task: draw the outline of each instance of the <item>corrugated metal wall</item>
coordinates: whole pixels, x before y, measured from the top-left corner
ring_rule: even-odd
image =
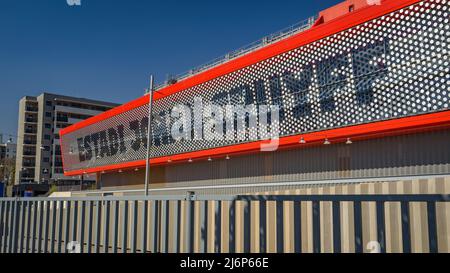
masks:
[[[229,160],[222,159],[210,162],[206,161],[171,165],[152,168],[152,188],[230,185],[240,184],[286,182],[295,181],[308,181],[365,178],[378,178],[389,177],[446,174],[450,174],[450,130],[443,130],[361,141],[356,141],[349,146],[344,143],[318,146],[299,149],[278,151],[271,153],[262,153],[237,157],[233,157]],[[137,171],[104,174],[101,178],[101,185],[106,188],[141,188],[144,180],[144,169]],[[258,192],[258,188],[252,189],[247,188],[245,192]],[[225,191],[215,190],[207,193],[221,193]],[[242,193],[241,191],[231,193]]]

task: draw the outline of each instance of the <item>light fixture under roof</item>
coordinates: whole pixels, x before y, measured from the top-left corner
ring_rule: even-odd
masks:
[[[230,160],[230,156],[228,154],[226,157],[226,160]]]
[[[301,144],[305,144],[306,142],[304,138],[302,136],[299,142]]]
[[[353,143],[350,138],[347,138],[346,144],[349,145]]]
[[[190,163],[194,162],[193,161],[191,158],[187,161]]]
[[[170,158],[166,161],[169,163],[173,162],[172,161]]]
[[[208,161],[210,161],[211,163],[212,159],[211,156],[210,158],[209,156]]]
[[[123,173],[123,170],[120,170],[117,172],[122,173]]]
[[[138,170],[139,172],[139,168],[135,168],[136,173]]]
[[[329,138],[326,138],[323,144],[325,145],[329,145],[332,143],[327,139]]]

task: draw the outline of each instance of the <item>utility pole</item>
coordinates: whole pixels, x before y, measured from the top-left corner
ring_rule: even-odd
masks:
[[[147,140],[147,146],[146,163],[145,184],[145,196],[148,196],[148,193],[150,181],[150,155],[152,140],[152,114],[154,86],[154,78],[152,74],[150,77],[150,85],[148,91],[149,96],[148,111],[148,119]]]

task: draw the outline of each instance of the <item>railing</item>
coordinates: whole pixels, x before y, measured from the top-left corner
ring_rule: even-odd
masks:
[[[25,139],[23,142],[23,144],[30,145],[36,145],[37,143],[37,141],[35,140],[31,140]]]
[[[26,110],[28,112],[38,112],[38,108],[36,107],[28,107],[27,105]]]
[[[440,250],[440,242],[447,244],[449,230],[438,228],[438,223],[445,223],[449,217],[447,209],[450,195],[271,195],[267,196],[220,196],[200,197],[190,200],[176,196],[146,197],[61,198],[0,199],[0,253],[64,253],[73,251],[86,253],[147,252],[175,253],[212,252],[219,253],[316,252],[364,252],[369,247],[378,252],[436,252],[449,250]],[[423,239],[423,245],[412,247],[413,238]],[[400,241],[399,249],[394,249],[395,240]],[[422,227],[421,232],[411,229],[417,226]]]
[[[267,36],[259,40],[241,48],[234,51],[230,52],[223,56],[215,59],[207,63],[192,69],[184,73],[178,75],[167,80],[167,82],[156,85],[155,90],[161,89],[169,85],[185,79],[207,70],[241,56],[247,54],[270,44],[274,43],[298,33],[306,30],[312,27],[317,17],[314,16],[309,18],[289,27],[282,30],[278,32]]]
[[[37,134],[37,130],[33,129],[25,129],[25,133],[28,134]]]

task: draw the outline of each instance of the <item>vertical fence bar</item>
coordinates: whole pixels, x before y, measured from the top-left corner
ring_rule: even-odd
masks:
[[[18,253],[23,253],[24,251],[24,239],[26,235],[25,233],[26,207],[26,203],[28,202],[22,201],[21,200],[20,211],[20,221],[19,230],[20,234],[18,244]]]
[[[282,201],[276,201],[276,218],[277,224],[276,228],[277,234],[277,252],[279,253],[283,253],[284,251],[284,212],[283,214],[284,206],[284,202]]]
[[[2,253],[7,253],[8,249],[8,244],[10,233],[10,221],[11,213],[10,211],[12,206],[12,202],[10,201],[6,201],[5,211],[4,230],[3,234],[4,236],[2,246],[3,246]]]
[[[37,201],[38,205],[39,215],[38,223],[37,242],[37,253],[41,253],[42,249],[42,238],[43,220],[44,206],[44,202],[46,201]]]
[[[133,201],[132,204],[131,226],[130,228],[131,246],[130,248],[132,253],[136,253],[137,247],[137,220],[138,216],[137,215],[138,201]]]
[[[386,248],[385,219],[384,201],[379,201],[377,202],[376,203],[377,223],[377,238],[378,242],[380,245],[380,250],[381,254],[386,252]]]
[[[51,212],[50,207],[51,202],[49,201],[45,201],[43,205],[45,204],[45,209],[44,228],[43,253],[47,253],[49,248],[48,249],[49,243],[49,232],[50,226],[49,228],[50,212]]]
[[[64,249],[67,254],[67,247],[69,243],[70,228],[71,214],[71,201],[66,201],[66,219],[64,233]]]
[[[0,199],[0,253],[2,253],[3,239],[3,229],[4,223],[3,225],[4,211],[4,201],[1,201]]]
[[[194,226],[193,228],[194,222],[194,215],[195,217],[194,210],[194,203],[193,201],[189,201],[187,202],[186,211],[186,219],[185,238],[186,248],[188,253],[193,253],[194,242]]]
[[[119,213],[119,201],[113,201],[113,213],[112,238],[112,253],[117,253],[118,243],[118,233]]]
[[[77,239],[78,223],[78,213],[79,201],[73,201],[73,208],[72,221],[71,240],[71,241],[80,243],[79,242]]]
[[[24,251],[25,253],[29,253],[30,252],[29,248],[30,244],[31,224],[31,214],[32,202],[27,201],[26,203],[27,205],[26,221],[25,242]]]
[[[9,201],[5,201],[4,204],[4,223],[2,227],[2,234],[3,234],[0,252],[2,253],[6,253],[8,237],[8,224],[9,206],[10,202]]]
[[[52,219],[51,223],[52,223],[50,231],[50,253],[55,253],[55,242],[56,224],[56,220],[57,212],[56,214],[57,208],[57,201],[51,201],[52,210],[51,211],[51,219]]]
[[[7,210],[5,224],[5,234],[4,232],[5,237],[5,241],[4,250],[3,249],[2,253],[10,253],[11,251],[11,241],[12,233],[11,235],[12,227],[12,221],[13,223],[12,217],[13,219],[14,202],[12,201],[7,201]]]
[[[437,233],[436,212],[436,203],[433,201],[429,201],[431,202],[427,202],[427,210],[428,228],[429,248],[430,253],[437,253],[438,251],[438,242]]]
[[[10,201],[6,201],[5,204],[5,212],[4,231],[3,233],[4,235],[2,246],[2,253],[7,253],[8,251],[8,245],[10,233],[10,221],[9,221],[11,213],[10,212],[12,202]]]
[[[165,253],[168,253],[169,251],[169,244],[170,222],[170,202],[168,201],[166,201],[165,218],[164,217],[165,227]]]
[[[165,253],[166,247],[166,235],[167,237],[166,228],[166,214],[167,202],[168,201],[164,200],[159,201],[161,202],[160,224],[161,224],[160,228],[160,232],[159,237],[160,235],[159,245],[159,249],[161,253]]]
[[[12,253],[13,249],[14,233],[15,213],[17,202],[18,201],[11,201],[9,212],[8,229],[8,240],[7,253]]]
[[[229,224],[229,253],[235,253],[236,251],[236,201],[232,200],[234,201],[230,201]]]
[[[175,203],[173,215],[173,230],[174,234],[173,245],[173,250],[175,253],[179,253],[180,231],[180,219],[181,201],[176,200]]]
[[[354,204],[354,219],[355,239],[355,252],[358,253],[362,253],[363,251],[363,244],[362,223],[362,217],[361,202],[359,201],[355,201]]]
[[[206,253],[207,245],[207,238],[208,234],[207,229],[207,211],[208,201],[206,200],[202,202],[204,203],[200,203],[200,213],[199,217],[200,225],[200,253]]]
[[[142,213],[141,220],[142,218],[141,227],[141,245],[142,253],[147,253],[147,248],[148,232],[147,234],[148,228],[148,202],[147,200],[143,200],[142,205]]]
[[[121,247],[122,253],[127,253],[128,247],[128,236],[127,238],[128,232],[128,201],[125,200],[123,205],[122,216],[122,228],[123,226],[122,233],[122,245]]]
[[[244,253],[250,253],[251,251],[251,227],[252,209],[252,205],[251,207],[252,202],[249,200],[244,202],[244,207]]]
[[[301,253],[302,251],[302,238],[301,218],[301,202],[294,202],[294,249],[295,253]]]
[[[12,220],[12,229],[11,233],[12,235],[10,238],[10,253],[17,253],[18,230],[18,223],[19,217],[18,212],[20,209],[20,201],[16,200],[14,202]]]
[[[95,253],[100,253],[101,241],[101,236],[102,216],[102,207],[103,201],[96,201],[96,213],[95,230],[94,228],[96,235],[95,240],[95,244],[94,248]]]
[[[313,249],[314,253],[320,253],[321,251],[321,238],[320,217],[320,201],[314,201],[312,202],[313,220]]]
[[[158,219],[158,210],[159,212],[158,206],[158,202],[157,200],[153,200],[151,203],[151,218],[152,216],[151,222],[153,229],[152,228],[153,233],[151,239],[151,249],[152,253],[158,253],[158,241],[159,231],[158,226],[159,228]]]
[[[2,244],[1,253],[6,253],[7,249],[8,238],[9,230],[9,225],[8,227],[9,221],[9,215],[10,201],[5,201],[4,204],[4,217],[2,229],[2,233],[3,235],[2,240]]]
[[[110,233],[109,235],[110,227],[110,201],[104,201],[104,214],[103,233],[103,239],[104,253],[109,253],[109,245]]]
[[[159,214],[159,209],[158,207],[159,203],[157,200],[153,200],[152,203],[152,218],[151,222],[153,226],[153,227],[152,245],[151,245],[153,249],[152,248],[153,253],[158,253],[159,251],[158,246],[159,248],[159,217],[158,212]]]
[[[87,205],[87,214],[88,212],[87,221],[88,221],[87,224],[87,246],[86,253],[91,253],[92,251],[92,243],[93,233],[92,235],[93,229],[92,227],[93,223],[93,201],[88,201]]]
[[[81,201],[80,204],[80,229],[79,227],[80,233],[80,238],[79,242],[81,247],[81,253],[84,253],[85,245],[85,227],[86,209],[86,201]]]
[[[8,219],[8,215],[9,203],[8,201],[4,201],[3,204],[3,214],[2,212],[3,217],[1,229],[2,236],[0,252],[3,253],[7,252],[6,251],[7,238],[7,234],[8,230],[7,231]]]
[[[63,228],[64,210],[64,201],[58,201],[59,212],[58,222],[58,226],[57,245],[57,253],[62,253],[62,242]]]
[[[402,231],[403,251],[403,253],[410,253],[411,251],[411,243],[410,228],[410,224],[409,217],[410,219],[409,210],[410,212],[409,206],[409,202],[405,201],[401,201],[401,211]]]
[[[260,227],[259,231],[260,241],[260,253],[266,253],[267,249],[267,219],[266,221],[267,213],[267,201],[265,200],[260,200]]]
[[[221,246],[222,248],[221,242],[221,238],[222,226],[221,222],[222,210],[222,201],[219,200],[215,202],[215,252],[217,253],[221,253]]]
[[[332,211],[333,217],[333,249],[334,253],[341,253],[341,231],[340,210],[340,202],[338,201],[333,201],[332,205],[333,207],[333,213]]]

